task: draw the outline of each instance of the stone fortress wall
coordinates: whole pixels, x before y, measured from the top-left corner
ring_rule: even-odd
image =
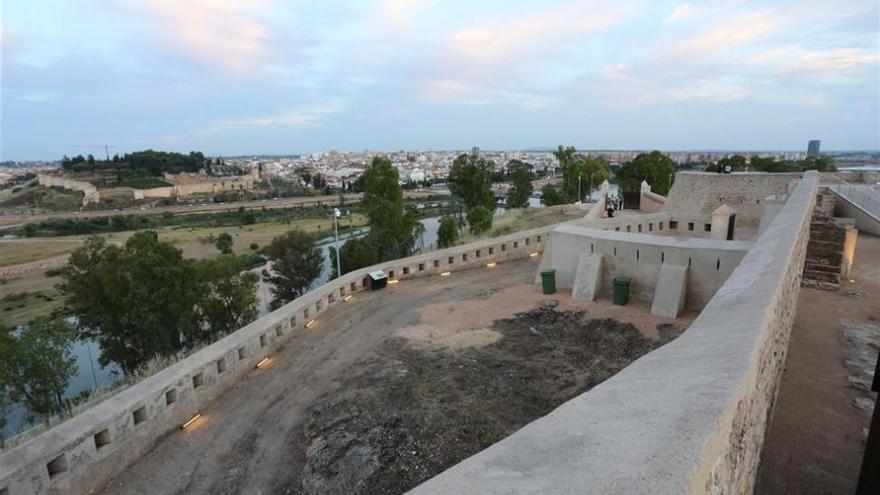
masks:
[[[84,192],[83,202],[83,206],[87,206],[92,203],[96,203],[100,202],[100,194],[96,186],[88,182],[82,181],[40,173],[38,176],[38,182],[41,186],[48,187],[60,187],[69,190]]]
[[[618,276],[631,277],[630,295],[642,300],[652,303],[664,266],[674,266],[684,268],[684,301],[687,308],[697,310],[703,308],[724,283],[752,246],[752,241],[722,241],[706,239],[667,237],[645,234],[631,234],[566,224],[555,228],[549,233],[541,263],[541,269],[555,268],[557,285],[563,288],[575,288],[579,258],[584,253],[600,259],[597,284],[600,289],[592,296],[611,298],[613,279]]]
[[[672,342],[644,356],[614,376],[497,443],[454,466],[409,492],[416,495],[459,493],[505,494],[514,493],[568,494],[573,493],[629,494],[640,493],[745,494],[753,493],[761,449],[786,354],[799,291],[818,179],[816,172],[806,172],[780,211],[687,331]]]
[[[752,493],[767,424],[785,357],[802,275],[818,181],[816,172],[808,172],[790,189],[788,177],[766,187],[753,185],[750,177],[741,190],[753,190],[758,198],[770,189],[787,198],[745,255],[739,242],[689,238],[688,243],[714,242],[729,245],[742,261],[714,259],[731,274],[716,291],[688,330],[676,340],[641,358],[609,379],[506,438],[414,489],[412,493],[670,493]],[[548,227],[394,261],[359,270],[332,281],[31,440],[0,455],[0,494],[85,493],[99,488],[208,403],[233,386],[284,339],[308,330],[306,326],[326,309],[367,286],[369,271],[382,268],[393,278],[427,276],[521,258],[542,252],[552,261],[558,229]],[[640,237],[658,237],[644,255],[664,265],[668,237],[599,229],[580,225],[565,228],[589,230],[597,249],[641,260]],[[695,200],[704,215],[714,199],[706,195]],[[712,271],[711,250],[707,258],[695,272]]]
[[[126,187],[112,188],[100,190],[91,183],[49,174],[38,174],[38,180],[40,185],[48,187],[61,187],[65,189],[84,192],[83,206],[101,202],[103,190],[104,196],[123,196],[130,197],[136,200],[184,197],[195,194],[215,194],[221,192],[250,191],[254,189],[254,184],[262,179],[262,175],[260,167],[254,167],[246,175],[214,177],[201,173],[164,174],[164,180],[173,185],[153,188],[141,189]]]
[[[164,436],[178,428],[221,394],[240,383],[242,376],[275,350],[283,341],[308,331],[320,331],[319,325],[311,330],[309,323],[334,304],[344,303],[345,297],[366,289],[369,285],[368,272],[383,269],[393,280],[437,275],[441,273],[485,267],[489,263],[522,259],[541,252],[549,226],[383,263],[349,273],[329,282],[150,377],[119,392],[93,407],[0,455],[0,495],[22,495],[57,493],[90,493],[97,490],[139,458]]]
[[[786,197],[790,190],[791,184],[801,178],[802,173],[779,173],[741,172],[726,174],[686,171],[677,173],[667,200],[665,210],[671,212],[676,211],[699,212],[709,214],[724,203],[735,210],[737,214],[736,221],[737,226],[757,227],[764,212],[762,205],[764,199],[772,196]]]

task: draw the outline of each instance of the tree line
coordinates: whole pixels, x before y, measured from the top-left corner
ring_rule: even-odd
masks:
[[[149,150],[123,154],[122,156],[115,154],[110,160],[97,160],[90,154],[85,157],[78,155],[71,158],[65,155],[61,161],[62,170],[74,172],[119,169],[128,169],[148,175],[155,176],[160,176],[164,173],[197,172],[202,169],[209,170],[212,163],[202,152],[191,152],[187,154]],[[218,158],[215,164],[222,165],[222,161]]]

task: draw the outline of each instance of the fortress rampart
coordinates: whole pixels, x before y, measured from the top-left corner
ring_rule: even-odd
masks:
[[[503,262],[527,257],[542,250],[543,243],[550,226],[387,262],[358,270],[331,281],[138,383],[125,389],[36,437],[0,455],[0,495],[89,493],[100,489],[114,476],[138,459],[166,434],[178,428],[221,394],[234,386],[242,386],[241,377],[286,340],[304,331],[320,331],[320,326],[311,330],[305,327],[333,304],[344,303],[344,297],[369,287],[368,272],[382,269],[393,279],[405,279],[483,267],[490,262]]]
[[[492,446],[454,466],[409,492],[416,495],[459,493],[503,494],[516,493],[568,494],[572,493],[633,494],[678,493],[707,494],[752,494],[761,450],[785,359],[800,286],[818,180],[816,172],[806,172],[770,225],[686,332],[667,345],[640,358],[619,373]]]
[[[41,186],[48,187],[60,187],[69,190],[79,191],[84,193],[83,202],[83,206],[87,206],[92,203],[96,203],[100,202],[100,194],[96,186],[88,182],[65,178],[47,174],[38,174],[38,182]]]

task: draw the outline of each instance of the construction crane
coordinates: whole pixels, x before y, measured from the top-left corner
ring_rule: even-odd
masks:
[[[98,149],[103,148],[105,152],[106,160],[110,162],[109,149],[117,147],[110,145],[104,144],[102,145],[68,145],[69,147],[80,148],[89,148],[93,149],[97,148]]]

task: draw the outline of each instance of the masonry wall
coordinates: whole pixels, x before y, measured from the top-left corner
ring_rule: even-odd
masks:
[[[688,267],[687,278],[686,307],[693,309],[702,309],[734,270],[752,246],[752,242],[701,239],[675,238],[646,234],[630,234],[565,224],[557,227],[549,233],[540,270],[552,268],[556,270],[557,287],[572,288],[579,258],[582,253],[602,255],[602,275],[600,297],[610,298],[613,288],[613,279],[618,276],[626,276],[631,278],[630,292],[633,297],[649,302],[653,301],[655,291],[661,268],[665,264]]]
[[[410,492],[417,495],[460,493],[501,494],[529,493],[666,494],[678,493],[739,495],[753,493],[761,449],[784,362],[797,302],[817,182],[816,172],[808,172],[796,187],[783,208],[692,325],[677,339],[637,360],[621,372],[481,452],[452,467]]]
[[[68,190],[80,191],[84,193],[83,202],[83,207],[91,203],[96,203],[100,201],[100,195],[96,187],[92,184],[88,182],[71,179],[45,174],[38,174],[38,181],[41,186],[48,187],[61,187]]]
[[[711,234],[711,215],[695,212],[675,211],[671,212],[661,211],[662,212],[629,215],[625,214],[609,218],[590,219],[586,218],[571,223],[583,226],[609,231],[632,233],[648,233],[658,235],[676,236],[700,238],[709,238]]]
[[[745,172],[726,174],[699,172],[678,172],[666,203],[666,211],[691,211],[709,214],[724,203],[737,211],[737,226],[757,227],[763,212],[761,202],[770,195],[785,197],[789,191],[789,187],[792,182],[801,178],[802,173],[773,173]]]
[[[220,395],[240,384],[240,379],[288,338],[296,338],[310,321],[317,318],[332,305],[344,302],[344,297],[368,288],[368,272],[382,269],[393,279],[436,276],[441,273],[483,267],[490,262],[504,262],[539,254],[550,226],[384,263],[352,272],[333,280],[137,384],[122,390],[106,400],[18,446],[0,454],[0,495],[89,493],[100,489],[113,477],[139,458],[164,436],[172,432]]]

